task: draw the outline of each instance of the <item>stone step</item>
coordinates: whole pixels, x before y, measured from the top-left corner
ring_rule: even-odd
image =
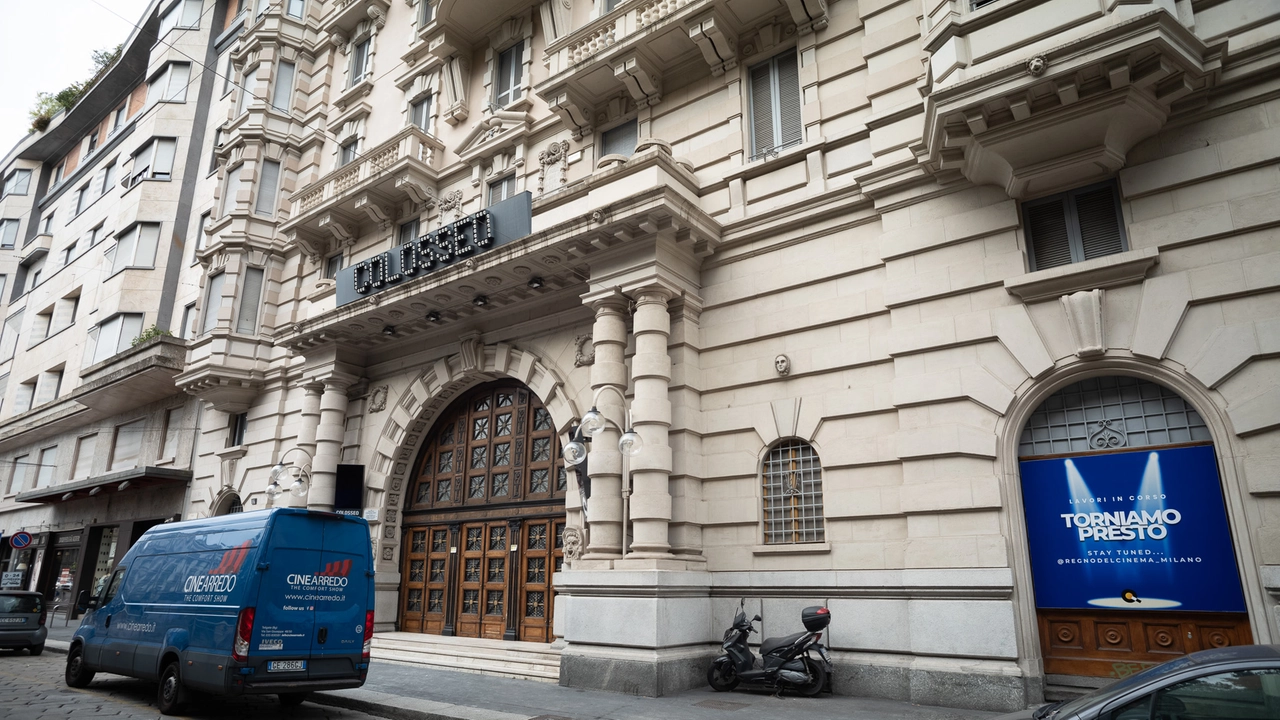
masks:
[[[540,666],[524,663],[503,662],[499,663],[491,662],[459,663],[456,656],[433,655],[429,653],[379,649],[374,648],[371,653],[372,659],[418,665],[437,668],[443,670],[481,674],[494,676],[554,683],[559,681],[559,670],[558,663],[555,667]]]
[[[549,682],[557,682],[559,678],[560,651],[547,644],[472,638],[448,637],[415,633],[390,632],[374,634],[370,653],[374,659],[428,666],[443,669]]]

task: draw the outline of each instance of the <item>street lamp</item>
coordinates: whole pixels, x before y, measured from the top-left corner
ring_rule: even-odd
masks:
[[[591,410],[585,413],[571,435],[571,441],[563,448],[562,455],[566,464],[572,468],[577,476],[585,521],[587,513],[587,505],[590,494],[590,479],[587,472],[587,453],[586,444],[612,426],[622,433],[618,442],[618,449],[623,458],[622,476],[624,480],[623,494],[623,553],[626,554],[626,527],[630,513],[629,502],[631,491],[631,479],[629,469],[629,459],[636,456],[641,452],[643,441],[640,435],[629,427],[625,430],[602,414],[595,405],[600,391],[612,385],[597,389]],[[627,425],[631,424],[630,410],[627,410]],[[613,389],[621,395],[621,390]],[[622,396],[624,405],[627,399]]]
[[[270,501],[274,503],[275,498],[285,492],[281,481],[290,477],[294,478],[286,490],[295,497],[302,498],[308,494],[311,469],[312,457],[307,451],[297,446],[286,451],[281,457],[270,473],[270,481],[266,489]],[[306,458],[305,464],[301,465],[292,464],[285,466],[284,459],[294,452],[302,453]]]

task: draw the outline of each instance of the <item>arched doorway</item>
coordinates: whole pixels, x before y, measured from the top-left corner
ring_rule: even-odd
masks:
[[[1147,666],[1202,649],[1252,642],[1212,440],[1203,419],[1181,396],[1158,384],[1136,378],[1112,376],[1085,379],[1063,388],[1046,398],[1024,425],[1019,440],[1020,478],[1040,642],[1046,675],[1123,677]]]
[[[567,481],[552,417],[534,393],[517,381],[505,380],[481,385],[463,394],[439,416],[416,460],[404,514],[400,630],[437,634],[542,642],[551,641],[554,600],[551,575],[561,567]]]

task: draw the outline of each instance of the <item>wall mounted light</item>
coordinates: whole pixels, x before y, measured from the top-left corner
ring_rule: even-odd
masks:
[[[439,312],[435,311],[431,311],[426,314],[426,318],[429,322],[436,323],[440,322],[441,316]]]
[[[487,297],[483,295],[479,295],[474,298],[472,302],[476,307],[482,307],[486,306],[489,302]]]
[[[382,334],[388,336],[395,336],[395,327],[388,325],[382,328]]]
[[[544,285],[544,279],[538,276],[534,276],[528,280],[527,285],[530,289],[541,289]]]
[[[293,481],[287,489],[294,496],[300,498],[306,496],[309,490],[309,486],[312,458],[308,452],[298,447],[294,447],[284,453],[270,473],[270,481],[266,489],[266,493],[271,501],[284,492],[281,480],[292,477]],[[286,466],[283,461],[292,452],[298,452],[306,457],[306,462],[302,465],[291,464]]]

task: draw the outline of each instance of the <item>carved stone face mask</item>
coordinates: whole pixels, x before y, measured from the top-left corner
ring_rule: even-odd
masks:
[[[778,374],[784,376],[788,375],[790,367],[789,359],[784,355],[778,355],[775,359],[775,368]]]

